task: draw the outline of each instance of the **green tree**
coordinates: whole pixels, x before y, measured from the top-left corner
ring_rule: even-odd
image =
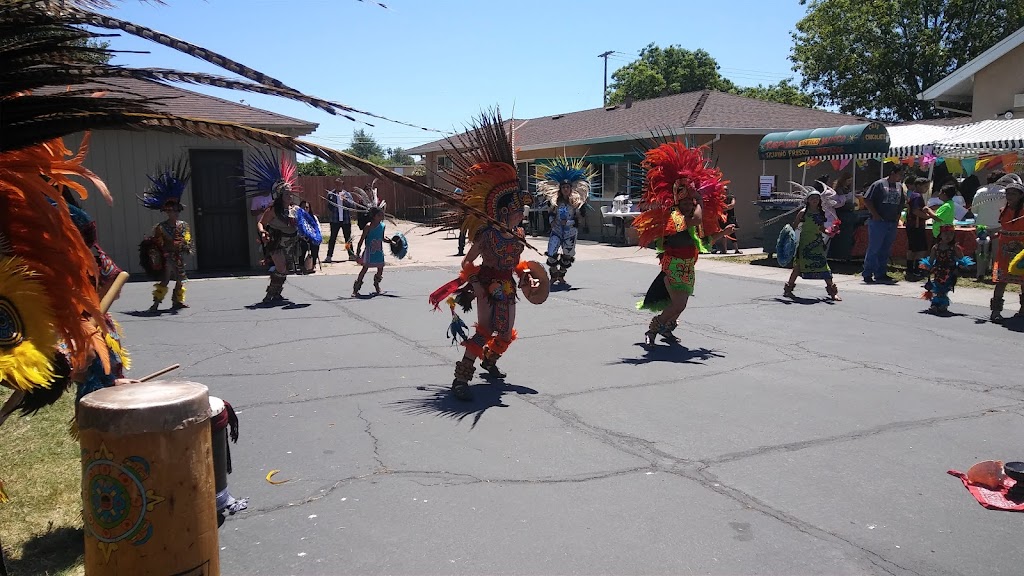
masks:
[[[325,162],[319,158],[315,158],[307,162],[297,162],[297,168],[299,175],[306,176],[339,176],[343,174],[342,170],[338,166],[331,164]]]
[[[362,129],[355,129],[353,132],[350,148],[345,151],[360,158],[366,159],[379,164],[383,162],[385,155],[385,151],[371,134]]]
[[[407,166],[415,164],[415,161],[412,156],[406,153],[402,147],[396,147],[386,149],[387,156],[386,160],[388,165],[393,166]]]
[[[719,66],[716,60],[707,52],[701,49],[691,51],[675,45],[663,49],[652,43],[640,50],[638,59],[615,71],[612,75],[613,82],[609,89],[609,104],[617,104],[623,102],[627,96],[640,100],[687,92],[709,89],[729,92],[736,89],[735,85],[719,73]]]
[[[945,114],[929,102],[918,100],[917,95],[1024,25],[1024,0],[874,0],[870,2],[855,0],[799,0],[808,7],[806,16],[797,23],[790,59],[802,77],[802,88],[809,91],[818,105],[837,107],[841,112],[895,121],[940,117]]]
[[[813,107],[815,102],[812,96],[802,91],[793,82],[793,78],[787,78],[775,84],[766,86],[761,85],[737,89],[734,93],[747,97],[779,103],[807,107]]]

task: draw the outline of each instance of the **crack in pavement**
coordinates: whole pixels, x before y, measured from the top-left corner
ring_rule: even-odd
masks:
[[[704,457],[696,459],[709,466],[733,462],[739,460],[769,454],[783,452],[793,452],[816,447],[853,441],[895,431],[912,430],[931,427],[943,423],[974,419],[986,416],[995,413],[1001,413],[1024,408],[1024,403],[982,409],[963,414],[889,423],[865,430],[860,430],[828,437],[758,447],[712,457]]]
[[[623,390],[631,390],[664,385],[677,385],[685,383],[693,383],[743,370],[791,362],[793,359],[786,358],[777,360],[765,360],[742,365],[709,373],[693,376],[687,376],[675,379],[662,379],[654,381],[632,384],[614,385],[610,386],[560,394],[546,394],[556,403],[564,399],[603,392]]]
[[[233,407],[240,413],[245,410],[265,407],[293,405],[347,398],[354,398],[364,396],[370,396],[388,393],[403,390],[408,390],[410,386],[401,386],[382,389],[357,392],[353,392],[304,398],[305,399],[291,401],[287,400],[279,400],[262,402],[258,402],[251,404],[233,404]]]
[[[298,500],[261,508],[248,508],[247,514],[238,516],[236,521],[241,521],[267,515],[285,509],[301,507],[325,498],[342,486],[381,477],[396,477],[407,478],[414,482],[418,479],[437,479],[434,483],[416,483],[426,487],[439,486],[463,486],[479,484],[510,485],[543,485],[578,484],[640,473],[655,472],[653,468],[648,466],[595,472],[588,474],[554,478],[483,478],[471,474],[440,471],[408,470],[398,470],[382,469],[371,473],[343,478],[318,489],[318,494]]]
[[[694,482],[739,504],[785,524],[815,539],[852,548],[854,556],[859,556],[866,562],[892,575],[897,575],[891,567],[919,576],[923,575],[889,561],[876,552],[761,502],[755,497],[739,489],[730,487],[714,478],[710,473],[702,472],[712,464],[677,457],[655,447],[653,442],[623,433],[606,429],[587,423],[570,411],[560,409],[544,398],[524,400],[598,441],[620,451],[649,462],[651,470],[673,474]],[[697,466],[696,472],[686,473],[686,466]]]
[[[369,436],[372,441],[373,457],[379,467],[375,473],[390,473],[387,467],[383,462],[379,452],[380,448],[379,439],[373,434],[371,422],[364,416],[363,410],[360,405],[357,404],[357,417],[365,423],[365,433]]]
[[[919,572],[891,561],[880,554],[845,537],[805,521],[772,506],[744,491],[728,486],[707,470],[710,465],[704,464],[691,473],[679,471],[673,473],[696,482],[700,485],[763,515],[767,516],[817,540],[834,544],[844,545],[860,552],[863,560],[893,576],[899,574],[893,569],[919,576],[926,576]]]

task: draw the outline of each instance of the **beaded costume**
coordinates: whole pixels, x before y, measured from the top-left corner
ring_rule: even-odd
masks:
[[[672,301],[671,292],[693,295],[695,281],[695,264],[700,253],[708,252],[707,239],[720,232],[723,220],[725,182],[720,171],[707,165],[702,148],[688,148],[680,141],[670,141],[646,152],[642,165],[645,171],[643,202],[647,209],[632,223],[638,232],[640,246],[648,246],[656,242],[661,269],[638,308],[659,312],[651,321],[645,336],[647,344],[654,344],[655,337],[659,335],[669,341],[678,341],[672,332],[678,325],[676,318],[668,317],[667,313]],[[690,197],[702,211],[700,221],[682,211],[677,204]]]
[[[514,327],[517,297],[515,275],[528,298],[539,304],[538,290],[546,297],[548,280],[541,267],[520,260],[524,247],[524,232],[520,225],[524,208],[532,203],[532,197],[520,188],[511,142],[499,113],[483,116],[477,125],[457,142],[449,141],[454,164],[453,184],[464,191],[462,196],[468,207],[477,209],[468,213],[463,225],[472,244],[463,262],[461,276],[432,293],[429,300],[436,308],[452,294],[458,293],[457,299],[467,312],[476,300],[477,319],[474,335],[462,342],[466,349],[463,359],[456,364],[452,392],[458,399],[471,399],[469,384],[475,370],[475,360],[480,359],[482,368],[495,377],[505,377],[495,364],[517,337]],[[483,260],[479,266],[473,262],[478,256]],[[485,218],[477,216],[481,210]]]
[[[565,274],[574,262],[579,221],[583,216],[583,209],[590,194],[593,172],[584,166],[582,159],[572,160],[565,158],[558,158],[538,165],[537,191],[548,199],[549,207],[549,219],[551,230],[546,255],[552,284],[565,283]]]
[[[174,280],[175,288],[172,297],[172,308],[176,310],[189,307],[185,304],[185,283],[188,279],[185,268],[184,255],[193,252],[192,236],[187,222],[178,219],[178,215],[184,208],[180,201],[190,179],[186,163],[182,158],[175,165],[165,168],[156,176],[149,176],[151,186],[140,199],[143,206],[155,211],[167,212],[168,218],[154,226],[151,235],[140,244],[140,253],[144,267],[151,278],[158,280],[153,289],[153,303],[149,311],[156,312],[167,293],[169,281]]]

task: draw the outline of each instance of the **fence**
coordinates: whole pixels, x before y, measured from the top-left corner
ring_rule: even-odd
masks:
[[[387,202],[387,212],[401,219],[419,222],[426,222],[436,219],[444,209],[443,205],[438,205],[436,201],[411,189],[388,180],[377,179],[377,196]],[[310,203],[312,211],[323,222],[328,221],[328,205],[326,200],[327,190],[340,188],[335,176],[298,176],[298,183],[303,189],[298,195]],[[346,176],[341,177],[344,181],[344,188],[350,191],[357,187],[368,191],[373,177],[362,175]],[[409,177],[421,183],[425,183],[427,178],[420,176]]]

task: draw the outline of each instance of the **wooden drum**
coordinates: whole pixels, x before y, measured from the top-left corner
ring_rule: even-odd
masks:
[[[78,410],[83,477],[82,488],[85,535],[85,568],[87,576],[186,574],[190,576],[219,576],[219,554],[210,425],[211,406],[206,385],[183,381],[156,381],[105,388],[83,397]]]

